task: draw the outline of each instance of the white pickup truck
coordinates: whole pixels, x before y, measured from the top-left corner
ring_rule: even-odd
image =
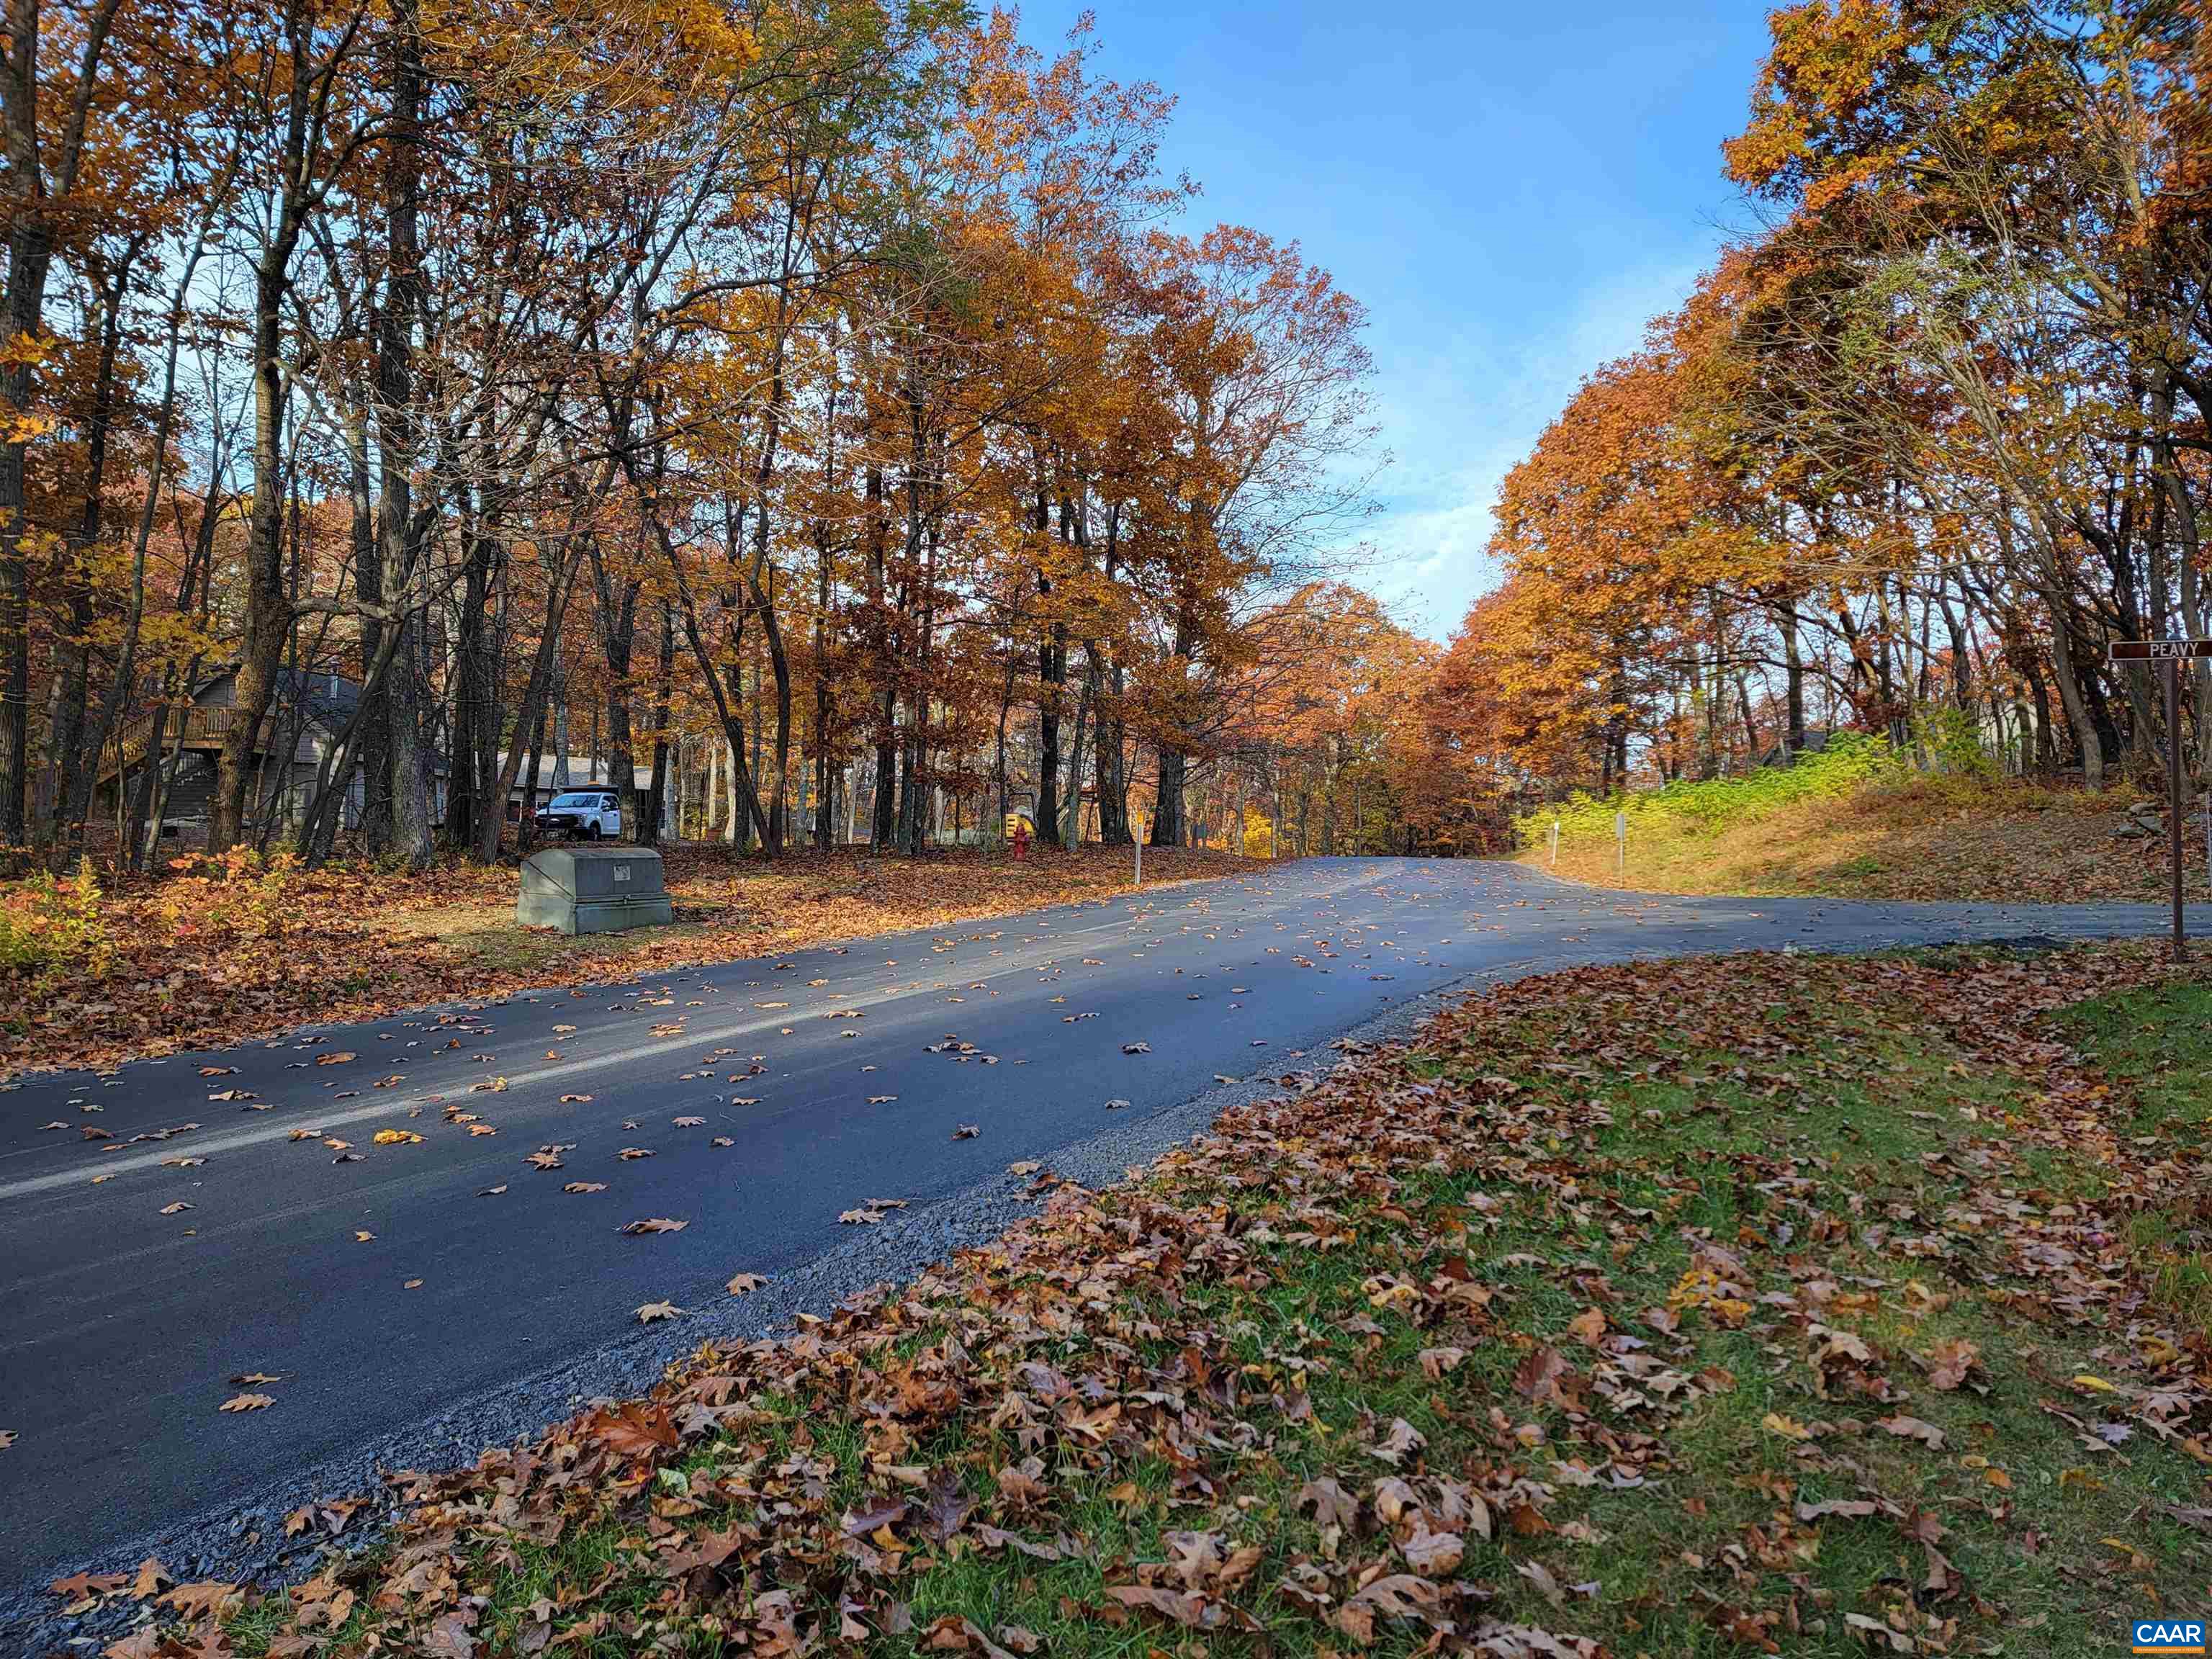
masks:
[[[562,836],[587,840],[616,839],[621,835],[621,817],[617,797],[612,791],[598,789],[565,791],[559,794],[537,812],[535,822],[540,836]]]

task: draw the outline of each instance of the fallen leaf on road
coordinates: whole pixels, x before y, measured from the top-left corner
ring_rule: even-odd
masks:
[[[963,1124],[957,1127],[951,1138],[957,1140],[976,1138],[981,1133],[978,1126]]]
[[[275,1404],[273,1396],[258,1393],[241,1393],[224,1401],[218,1409],[223,1413],[247,1413],[264,1409]]]
[[[767,1282],[766,1276],[759,1273],[742,1272],[732,1276],[726,1286],[732,1296],[748,1294]]]
[[[606,1183],[601,1182],[577,1181],[564,1184],[562,1190],[567,1194],[589,1194],[606,1190]]]
[[[660,1320],[673,1319],[684,1311],[667,1300],[644,1304],[635,1310],[640,1323],[651,1323]]]
[[[377,1131],[373,1137],[374,1145],[386,1146],[422,1144],[424,1138],[417,1133],[404,1129],[389,1128]]]
[[[702,1127],[707,1121],[702,1116],[680,1116],[672,1120],[672,1126],[681,1127]]]
[[[284,1380],[281,1376],[261,1373],[257,1371],[234,1376],[229,1380],[232,1386],[239,1388],[252,1388],[274,1384]]]
[[[562,1095],[559,1097],[562,1103],[590,1103],[594,1097],[589,1094],[570,1093]]]
[[[478,1190],[477,1195],[480,1197],[504,1194],[509,1188],[505,1182]]]
[[[1023,1160],[1007,1165],[1006,1171],[1009,1176],[1025,1176],[1034,1173],[1042,1167],[1040,1160]]]
[[[354,1236],[356,1242],[372,1242],[376,1237],[374,1233],[364,1230],[356,1230]]]
[[[675,1232],[682,1231],[689,1224],[687,1221],[661,1218],[650,1218],[627,1224],[618,1230],[622,1234],[633,1236]]]
[[[866,1103],[872,1104],[890,1103],[896,1101],[898,1096],[891,1094],[869,1096]]]
[[[619,1150],[617,1156],[622,1161],[633,1161],[653,1157],[656,1153],[651,1149],[626,1147]]]
[[[319,1066],[330,1066],[350,1062],[357,1057],[353,1051],[339,1051],[318,1056],[314,1063]]]
[[[159,1212],[163,1215],[172,1215],[192,1210],[194,1206],[191,1203],[179,1200],[162,1207]]]

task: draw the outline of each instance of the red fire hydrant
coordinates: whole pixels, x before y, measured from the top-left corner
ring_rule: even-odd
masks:
[[[1017,822],[1012,840],[1012,856],[1017,862],[1025,860],[1030,844],[1030,832],[1027,822]]]

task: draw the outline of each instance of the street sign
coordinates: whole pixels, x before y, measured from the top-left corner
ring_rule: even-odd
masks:
[[[2109,649],[2109,659],[2116,661],[2195,659],[2212,659],[2212,639],[2161,639],[2153,640],[2112,641]]]
[[[2172,938],[2175,960],[2186,961],[2184,896],[2184,790],[2181,751],[2181,665],[2184,661],[2212,659],[2212,639],[2179,639],[2112,641],[2109,649],[2111,661],[2157,661],[2162,663],[2166,721],[2168,789],[2168,828],[2171,880]]]

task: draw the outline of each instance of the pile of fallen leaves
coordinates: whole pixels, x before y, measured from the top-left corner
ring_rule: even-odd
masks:
[[[368,869],[276,870],[238,860],[192,860],[158,881],[137,881],[106,896],[98,919],[105,938],[96,968],[0,976],[0,1077],[26,1069],[108,1064],[185,1048],[213,1047],[310,1023],[368,1020],[424,1004],[645,973],[1116,895],[1130,884],[1129,850],[1087,846],[1070,854],[1036,850],[1025,860],[974,849],[939,852],[921,860],[876,858],[863,851],[795,851],[771,862],[716,847],[677,846],[663,851],[676,927],[573,939],[515,925],[516,869],[453,864],[411,876]],[[1251,861],[1196,849],[1146,849],[1146,887],[1254,869]]]
[[[489,1452],[471,1469],[394,1477],[404,1515],[385,1547],[284,1590],[167,1583],[160,1563],[64,1594],[146,1600],[164,1620],[106,1650],[112,1659],[242,1654],[1052,1653],[1600,1653],[2069,1651],[2126,1608],[2149,1613],[2203,1589],[2212,1442],[2207,1333],[2164,1302],[2130,1220],[2158,1211],[2206,1224],[2200,1124],[2138,1122],[2128,1095],[2066,1042],[2051,1011],[2166,975],[2147,950],[2118,947],[2029,957],[1988,954],[1843,961],[1760,956],[1577,971],[1504,987],[1438,1019],[1413,1049],[1344,1050],[1330,1074],[1231,1115],[1141,1180],[1094,1194],[1034,1174],[1044,1214],[901,1290],[869,1294],[778,1340],[697,1352],[645,1399],[599,1404],[530,1445]]]

